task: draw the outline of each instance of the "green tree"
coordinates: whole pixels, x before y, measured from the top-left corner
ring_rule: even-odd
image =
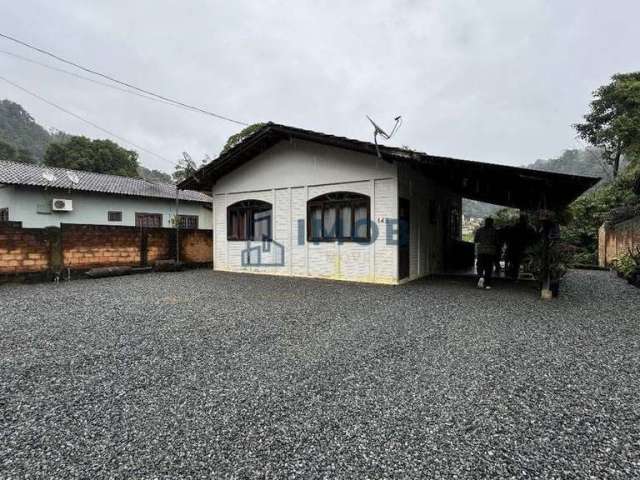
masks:
[[[15,148],[11,145],[5,142],[0,141],[0,160],[16,161],[17,153]]]
[[[224,146],[221,153],[222,154],[226,153],[229,150],[260,129],[266,124],[262,123],[256,123],[246,127],[236,134],[230,136]]]
[[[613,177],[618,176],[620,161],[623,155],[635,156],[640,152],[640,72],[630,73],[613,75],[611,83],[600,87],[594,93],[594,99],[590,105],[590,111],[584,116],[585,122],[574,125],[580,137],[587,141],[592,145],[602,149],[605,157],[613,167]]]
[[[138,173],[140,177],[147,181],[155,183],[159,183],[172,184],[173,182],[171,175],[162,171],[155,169],[148,169],[141,165],[138,169]]]
[[[110,140],[94,140],[81,136],[71,136],[67,141],[51,143],[47,148],[44,158],[44,164],[48,166],[82,170],[100,173],[134,177],[138,177],[137,169],[139,165],[137,152],[125,149]]]
[[[172,175],[173,179],[175,183],[179,183],[196,173],[200,169],[211,161],[211,159],[207,154],[198,167],[197,163],[191,158],[191,157],[188,153],[184,152],[183,155],[183,159],[179,160],[175,167],[174,171]]]
[[[8,100],[2,100],[0,103],[0,141],[8,144],[14,147],[20,160],[20,161],[41,162],[46,148],[51,140],[51,134],[36,122],[26,110],[20,105]],[[19,154],[21,149],[28,153]]]

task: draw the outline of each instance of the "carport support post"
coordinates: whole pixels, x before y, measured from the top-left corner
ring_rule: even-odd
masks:
[[[548,300],[553,298],[551,287],[550,251],[550,222],[547,220],[543,220],[543,229],[542,233],[543,237],[542,271],[541,299]]]

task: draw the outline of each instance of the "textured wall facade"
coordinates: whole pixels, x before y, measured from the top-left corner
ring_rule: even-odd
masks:
[[[150,265],[159,260],[175,259],[175,230],[167,228],[147,229],[143,230],[136,227],[119,227],[92,225],[63,224],[60,228],[52,227],[42,229],[32,228],[23,228],[19,222],[0,223],[0,275],[5,275],[57,271],[68,268],[75,270],[84,270],[97,267]],[[213,239],[211,230],[180,230],[180,261],[190,264],[204,264],[211,263],[213,258]]]
[[[214,259],[214,269],[219,270],[321,278],[391,284],[399,283],[397,242],[389,238],[391,232],[397,234],[399,183],[399,166],[373,156],[298,140],[281,142],[242,165],[217,181],[213,189]],[[307,201],[330,192],[353,192],[369,196],[372,237],[368,243],[350,242],[308,242],[306,233],[307,217]],[[427,196],[460,205],[460,198],[422,178],[418,180],[415,172],[407,175],[406,187],[411,195],[412,236],[411,279],[436,271],[436,264],[427,262],[428,252],[438,250],[430,245],[441,237],[426,221]],[[236,202],[249,199],[265,201],[273,206],[272,220],[273,242],[266,248],[262,247],[261,265],[242,263],[243,252],[261,248],[263,242],[227,241],[227,207]]]
[[[636,249],[640,249],[640,217],[636,217],[616,224],[606,224],[601,226],[599,230],[599,265],[603,267],[610,266],[615,259]]]
[[[48,232],[43,229],[23,229],[19,223],[10,222],[12,223],[0,223],[0,274],[28,273],[41,272],[46,271],[49,267],[50,253],[50,246]]]

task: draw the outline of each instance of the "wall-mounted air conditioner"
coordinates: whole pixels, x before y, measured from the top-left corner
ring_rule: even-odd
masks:
[[[72,211],[73,209],[72,200],[66,199],[53,199],[52,202],[52,210],[55,211]]]

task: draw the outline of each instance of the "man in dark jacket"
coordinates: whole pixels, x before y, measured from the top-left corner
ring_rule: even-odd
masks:
[[[478,288],[490,289],[494,263],[497,254],[498,240],[498,236],[492,217],[485,218],[484,226],[478,229],[475,234],[474,243],[476,244],[478,279]]]

